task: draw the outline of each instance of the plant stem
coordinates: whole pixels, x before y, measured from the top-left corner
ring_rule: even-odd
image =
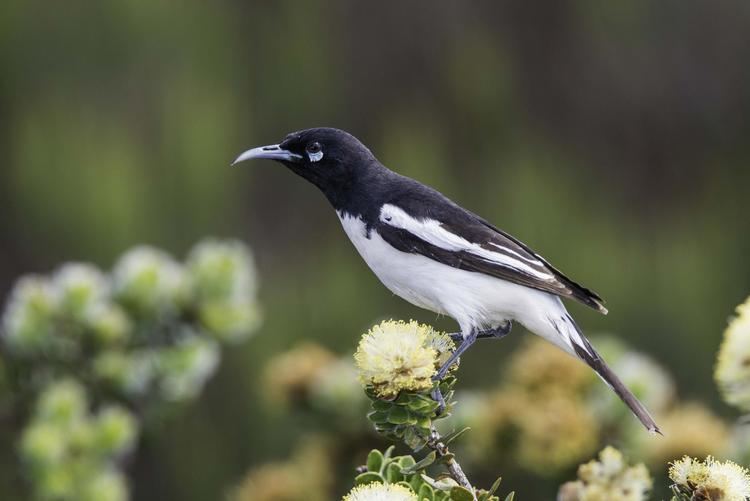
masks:
[[[430,436],[427,442],[427,446],[436,452],[439,457],[448,457],[445,462],[452,477],[462,486],[469,490],[476,501],[476,494],[474,489],[460,465],[455,458],[450,452],[447,445],[442,442],[442,438],[435,428],[434,425],[431,429]]]

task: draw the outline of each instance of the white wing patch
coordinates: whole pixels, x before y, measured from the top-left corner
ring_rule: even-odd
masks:
[[[485,249],[477,243],[473,243],[445,229],[439,221],[427,218],[419,220],[412,217],[399,207],[386,203],[381,209],[379,220],[385,224],[408,231],[424,241],[448,251],[464,251],[502,266],[509,267],[542,280],[555,280],[554,276],[532,267],[528,264],[543,264],[538,260],[522,256],[512,250],[495,245],[505,251],[515,254],[518,258]]]

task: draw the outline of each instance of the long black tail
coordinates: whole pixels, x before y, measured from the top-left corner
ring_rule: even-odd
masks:
[[[629,408],[633,413],[648,430],[650,432],[662,434],[660,430],[648,411],[642,404],[623,383],[605,362],[583,334],[570,315],[566,315],[568,321],[576,331],[577,336],[571,336],[572,345],[577,355],[593,369],[597,374],[619,397]],[[584,344],[582,345],[578,342],[579,340]]]

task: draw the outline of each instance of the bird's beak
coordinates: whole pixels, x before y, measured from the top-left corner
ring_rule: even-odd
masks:
[[[296,162],[302,159],[302,156],[294,153],[282,148],[280,145],[269,145],[251,149],[246,151],[241,154],[233,161],[231,165],[251,159],[268,159],[292,162]]]

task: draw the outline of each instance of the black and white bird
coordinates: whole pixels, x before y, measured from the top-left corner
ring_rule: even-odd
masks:
[[[251,159],[270,159],[278,161],[319,188],[334,207],[346,233],[368,266],[388,289],[414,305],[452,317],[460,327],[459,344],[451,359],[438,371],[437,378],[442,378],[455,360],[480,337],[504,337],[514,321],[588,364],[615,392],[649,431],[659,432],[657,425],[644,407],[607,365],[583,334],[562,303],[561,298],[574,299],[602,313],[608,312],[597,294],[569,279],[526,245],[475,214],[461,207],[437,191],[417,181],[393,172],[380,163],[367,147],[349,133],[333,128],[313,128],[289,134],[281,143],[251,149],[239,155],[233,164]]]

